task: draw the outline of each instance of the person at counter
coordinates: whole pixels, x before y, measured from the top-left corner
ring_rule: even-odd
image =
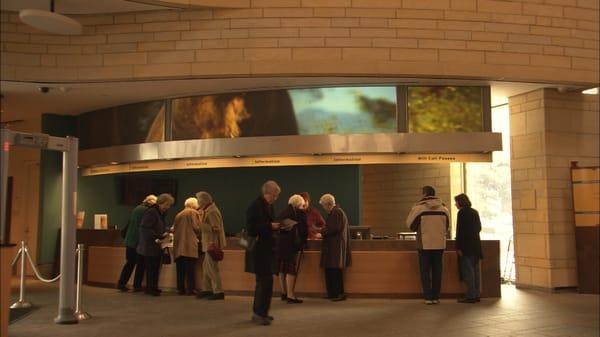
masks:
[[[289,304],[298,304],[304,302],[295,296],[295,282],[298,269],[298,252],[303,249],[306,243],[308,232],[306,221],[306,215],[301,208],[305,203],[304,199],[298,194],[294,194],[289,198],[287,207],[281,212],[277,218],[281,225],[277,235],[276,245],[278,274],[282,291],[281,299]]]
[[[406,223],[411,230],[417,232],[416,241],[419,258],[420,274],[422,286],[426,304],[438,304],[441,286],[442,270],[442,262],[443,252],[446,246],[446,240],[449,227],[449,212],[440,199],[435,196],[435,189],[430,186],[424,186],[422,189],[423,198],[413,206],[407,218]]]
[[[126,285],[128,282],[135,267],[134,284],[133,282],[134,291],[137,292],[142,290],[142,283],[145,269],[143,256],[137,254],[136,250],[139,240],[139,227],[143,214],[148,208],[156,203],[157,197],[151,193],[150,195],[146,196],[142,203],[134,208],[129,218],[125,235],[126,258],[126,262],[122,269],[117,285],[117,287],[120,291],[125,292],[129,290]]]
[[[281,191],[281,189],[275,181],[267,181],[262,185],[261,194],[248,208],[246,214],[246,228],[249,235],[257,239],[254,249],[245,253],[245,272],[254,273],[256,281],[254,296],[252,321],[259,325],[270,325],[274,317],[268,315],[271,302],[273,287],[273,276],[275,273],[274,263],[275,264],[273,251],[275,246],[274,233],[272,232],[279,230],[280,224],[274,221],[274,209],[273,204],[277,199]]]
[[[197,298],[205,298],[209,300],[222,300],[225,298],[221,283],[221,279],[218,265],[218,261],[214,260],[209,252],[209,248],[212,244],[217,248],[222,250],[226,245],[226,240],[222,216],[220,211],[214,202],[212,197],[208,192],[201,191],[196,194],[199,203],[199,207],[203,212],[202,220],[200,224],[202,239],[201,245],[202,251],[205,253],[203,263],[203,291],[198,294]]]
[[[307,219],[308,235],[308,240],[316,240],[321,239],[320,229],[324,226],[325,222],[321,214],[317,209],[310,206],[310,194],[307,192],[303,192],[299,194],[301,195],[305,202],[303,209],[306,214]]]
[[[198,244],[200,233],[200,213],[196,210],[199,208],[197,199],[192,197],[185,200],[184,205],[184,209],[177,214],[174,220],[172,230],[174,234],[173,242],[177,279],[177,291],[179,295],[195,295],[195,282],[196,266],[198,258]]]
[[[162,251],[160,240],[168,235],[165,223],[165,216],[167,211],[174,203],[174,198],[169,194],[165,193],[159,195],[157,199],[157,203],[148,208],[144,213],[139,228],[139,240],[136,252],[144,257],[146,276],[146,285],[145,294],[155,296],[159,296],[161,291],[158,288],[158,283]]]
[[[324,227],[320,230],[323,239],[322,244],[320,266],[324,268],[327,293],[326,298],[335,301],[342,301],[346,300],[343,279],[343,270],[351,265],[351,240],[347,217],[344,211],[336,204],[334,195],[329,194],[325,194],[320,198],[319,203],[328,214]]]
[[[473,206],[467,195],[463,193],[454,197],[455,203],[458,210],[457,219],[456,242],[456,250],[458,255],[462,278],[467,286],[467,291],[464,297],[458,299],[458,303],[473,303],[480,302],[480,259],[483,258],[480,238],[481,224],[480,218],[478,212],[470,206]]]

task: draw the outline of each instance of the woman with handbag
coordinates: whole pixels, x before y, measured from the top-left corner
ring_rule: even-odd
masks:
[[[308,235],[308,231],[306,221],[306,215],[301,209],[305,202],[301,195],[295,194],[289,198],[288,205],[279,215],[277,218],[282,225],[278,232],[276,241],[277,265],[281,289],[282,289],[281,300],[285,301],[289,304],[298,304],[304,302],[295,296],[295,284],[298,268],[298,254],[305,246]]]
[[[202,220],[200,225],[202,238],[202,252],[205,253],[203,264],[203,291],[199,292],[197,298],[205,298],[209,300],[224,300],[224,292],[223,292],[218,264],[223,258],[223,249],[226,245],[226,241],[222,216],[212,197],[209,193],[203,191],[196,194],[198,200],[199,208],[203,210]]]
[[[139,241],[137,247],[137,253],[144,257],[146,273],[146,285],[145,294],[155,296],[159,296],[161,291],[158,288],[158,282],[160,269],[161,259],[163,252],[161,245],[161,240],[168,235],[165,224],[165,217],[167,210],[174,204],[174,198],[169,194],[165,193],[159,195],[156,203],[150,207],[144,212],[139,228]]]
[[[197,210],[199,201],[195,198],[187,198],[184,204],[184,209],[176,215],[173,225],[174,238],[173,243],[176,266],[177,280],[177,289],[179,295],[195,295],[195,282],[196,266],[198,258],[198,245],[200,233],[200,214]]]

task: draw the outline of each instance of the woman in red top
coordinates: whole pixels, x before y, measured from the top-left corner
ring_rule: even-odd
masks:
[[[321,239],[320,229],[324,226],[325,222],[320,212],[316,208],[310,207],[310,196],[308,192],[303,192],[299,194],[301,195],[305,201],[304,210],[306,213],[307,218],[308,234],[308,240],[316,240]]]

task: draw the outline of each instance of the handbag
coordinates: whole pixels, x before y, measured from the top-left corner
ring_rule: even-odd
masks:
[[[222,261],[224,257],[224,253],[222,249],[212,242],[207,248],[207,252],[214,261]]]
[[[258,239],[256,236],[250,236],[247,231],[243,230],[240,234],[239,245],[249,252],[253,252],[255,249],[256,243]]]
[[[162,252],[161,259],[161,264],[171,264],[171,255],[168,247],[165,247]]]

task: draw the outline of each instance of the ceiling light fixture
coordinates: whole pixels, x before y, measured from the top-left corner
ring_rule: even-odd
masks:
[[[599,88],[597,87],[595,88],[590,88],[582,91],[583,94],[594,95],[598,95],[599,91]]]
[[[55,34],[66,35],[78,35],[82,33],[82,25],[77,21],[54,11],[54,0],[50,0],[50,11],[35,9],[24,9],[19,12],[19,19],[26,24],[38,29]]]

